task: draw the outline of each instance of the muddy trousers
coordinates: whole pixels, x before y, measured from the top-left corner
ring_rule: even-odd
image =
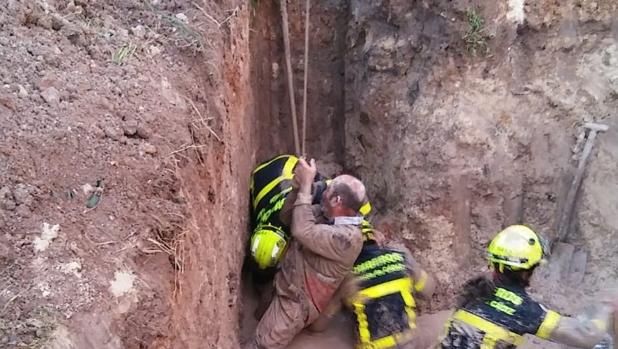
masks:
[[[256,329],[255,336],[246,348],[249,349],[284,349],[294,338],[298,334],[309,324],[311,320],[317,318],[317,311],[312,306],[305,302],[279,295],[275,295],[266,311],[259,322]]]

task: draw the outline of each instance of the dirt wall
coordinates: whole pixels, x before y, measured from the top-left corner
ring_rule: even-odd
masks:
[[[0,53],[5,63],[0,70],[0,197],[0,347],[97,348],[137,348],[202,347],[204,340],[219,348],[234,346],[238,311],[235,297],[245,232],[247,177],[252,160],[251,96],[248,79],[248,8],[239,2],[141,1],[9,1],[0,8]]]
[[[293,151],[279,13],[274,2],[204,1],[9,1],[0,8],[0,54],[6,62],[0,69],[0,303],[0,345],[60,348],[237,348],[239,343],[239,312],[243,310],[240,270],[247,236],[247,178],[253,165],[276,153]],[[505,224],[524,221],[548,236],[555,236],[556,211],[561,207],[581,143],[583,121],[607,122],[611,129],[600,137],[584,184],[570,241],[590,256],[583,283],[568,288],[585,294],[616,281],[616,222],[612,210],[618,206],[611,190],[616,181],[618,75],[616,5],[610,1],[475,2],[463,1],[326,1],[313,5],[310,44],[308,155],[329,162],[339,162],[366,181],[381,229],[406,240],[416,256],[441,281],[440,293],[422,310],[448,308],[458,285],[470,275],[484,269],[483,248],[492,234]],[[297,105],[300,113],[303,57],[304,4],[289,3]],[[554,298],[539,290],[538,296],[560,310],[571,311],[576,305],[572,294]],[[484,22],[472,56],[469,37],[471,7]]]
[[[472,274],[485,269],[483,250],[491,236],[507,223],[524,222],[550,237],[555,237],[556,214],[563,201],[579,148],[574,148],[585,121],[615,122],[616,86],[616,36],[614,18],[616,7],[612,2],[503,2],[493,3],[468,1],[404,2],[374,2],[352,1],[346,49],[346,166],[359,174],[367,183],[385,229],[405,239],[418,257],[438,278],[441,284],[439,293],[430,307],[443,307],[452,301],[452,294],[459,284]],[[578,231],[569,238],[586,246],[595,261],[586,277],[587,288],[603,286],[600,278],[615,280],[614,263],[615,247],[603,246],[617,227],[601,206],[610,208],[615,199],[601,191],[616,178],[609,174],[615,154],[611,132],[601,136],[599,156],[593,158],[580,209]],[[470,26],[469,12],[473,8],[484,22],[481,33],[490,50],[485,54],[472,55],[465,39]]]

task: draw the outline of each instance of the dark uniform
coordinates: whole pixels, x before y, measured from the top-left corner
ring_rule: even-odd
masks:
[[[391,348],[396,346],[400,343],[409,341],[415,327],[415,302],[412,292],[415,282],[408,274],[405,254],[399,251],[380,247],[374,243],[365,243],[363,248],[354,266],[353,273],[359,289],[350,299],[357,326],[358,348]]]
[[[290,155],[282,155],[262,163],[252,172],[250,188],[251,210],[252,223],[254,230],[257,226],[266,224],[283,229],[284,226],[279,219],[279,213],[287,195],[292,189],[293,170],[298,161],[297,157]]]
[[[252,236],[258,231],[262,229],[270,230],[278,234],[284,238],[280,243],[280,248],[285,249],[287,244],[284,242],[289,240],[289,229],[280,221],[279,214],[287,196],[291,192],[292,188],[293,171],[298,161],[297,157],[290,155],[281,155],[264,162],[257,166],[252,173],[250,187]],[[254,272],[255,279],[259,283],[271,281],[276,270],[276,266],[265,268],[259,268],[254,258],[250,257],[249,262]],[[247,255],[251,256],[251,252]]]
[[[292,190],[293,171],[298,161],[298,157],[291,155],[280,155],[258,165],[252,173],[250,186],[251,214],[252,233],[251,240],[253,245],[253,239],[260,231],[269,230],[269,237],[262,237],[259,242],[249,248],[257,246],[259,251],[250,251],[249,264],[254,272],[255,280],[259,283],[265,283],[271,281],[277,268],[277,261],[271,260],[272,254],[281,251],[280,258],[282,258],[290,239],[289,227],[280,220],[280,213],[289,194]],[[319,201],[326,186],[323,176],[317,174],[313,190],[314,202]],[[280,236],[276,242],[272,238],[274,234]],[[259,262],[255,258],[263,258]]]
[[[532,334],[545,339],[549,339],[552,333],[557,326],[561,318],[558,313],[547,309],[530,297],[521,286],[498,281],[495,290],[490,296],[471,300],[456,311],[447,325],[446,333],[439,347],[447,349],[512,349],[523,343],[523,334]]]

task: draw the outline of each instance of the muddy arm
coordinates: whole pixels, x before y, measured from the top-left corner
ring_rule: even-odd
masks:
[[[294,207],[298,196],[298,188],[293,185],[293,189],[289,192],[287,196],[283,206],[279,214],[279,217],[281,221],[285,226],[290,227],[291,225]],[[321,209],[320,205],[313,205],[312,208],[313,214],[317,217],[321,215]]]
[[[409,275],[414,279],[414,288],[413,292],[425,298],[430,298],[435,291],[436,285],[435,279],[428,274],[414,258],[408,248],[403,244],[394,242],[389,242],[386,247],[399,251],[404,254],[406,259],[406,265]]]
[[[312,198],[311,194],[299,193],[294,205],[291,228],[292,236],[306,248],[319,255],[332,260],[352,263],[358,255],[357,246],[360,251],[360,246],[355,244],[355,236],[350,229],[343,228],[343,226],[338,226],[323,224],[317,224],[312,205],[311,206]]]
[[[291,225],[293,209],[294,209],[294,204],[296,201],[298,193],[298,189],[294,188],[288,194],[286,198],[279,214],[280,221],[285,225],[289,227]]]
[[[589,308],[585,313],[577,317],[559,317],[554,329],[550,331],[548,339],[557,342],[571,346],[583,348],[592,348],[602,340],[608,332],[609,328],[613,321],[612,309],[608,306],[599,304]],[[547,337],[537,333],[538,337]],[[548,315],[546,318],[550,316],[548,311]]]

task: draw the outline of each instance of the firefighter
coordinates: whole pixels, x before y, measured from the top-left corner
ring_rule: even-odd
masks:
[[[421,348],[436,338],[421,338],[427,331],[416,331],[415,295],[430,298],[435,288],[435,283],[425,270],[416,262],[407,248],[402,244],[390,243],[384,246],[384,237],[379,231],[375,230],[366,219],[362,224],[363,247],[352,271],[325,312],[311,329],[315,331],[321,331],[326,329],[330,320],[337,314],[342,306],[346,306],[353,313],[355,320],[356,349]]]
[[[567,317],[548,309],[531,298],[526,291],[533,273],[543,258],[543,248],[537,234],[528,227],[521,225],[512,225],[497,234],[488,247],[488,262],[493,271],[492,278],[483,277],[475,278],[466,284],[456,310],[447,323],[445,332],[437,347],[445,349],[512,349],[524,342],[523,334],[532,334],[541,338],[580,348],[592,348],[604,339],[613,320],[614,304],[597,304],[587,316]]]
[[[281,212],[285,205],[286,199],[295,185],[293,180],[294,174],[293,172],[298,162],[297,156],[283,154],[268,160],[258,165],[252,173],[250,186],[251,216],[252,233],[249,242],[249,261],[254,279],[258,284],[262,285],[272,281],[278,264],[285,252],[290,241],[289,222],[293,202],[287,205],[289,213],[281,215]],[[319,204],[323,193],[327,186],[333,180],[328,180],[319,173],[315,176],[312,188],[313,204]],[[371,209],[370,203],[366,199],[360,210],[362,215],[367,215]],[[280,216],[287,216],[288,221],[283,222]]]
[[[246,347],[254,349],[284,349],[300,331],[315,321],[326,306],[345,277],[350,272],[362,246],[362,238],[360,228],[362,217],[359,212],[366,195],[364,186],[360,180],[348,175],[337,176],[325,189],[320,205],[312,205],[311,187],[317,172],[315,161],[307,162],[300,158],[294,171],[294,179],[297,183],[297,189],[288,198],[288,206],[292,206],[291,212],[290,222],[292,239],[282,260],[274,281],[275,291],[271,302],[258,324],[254,336]]]

